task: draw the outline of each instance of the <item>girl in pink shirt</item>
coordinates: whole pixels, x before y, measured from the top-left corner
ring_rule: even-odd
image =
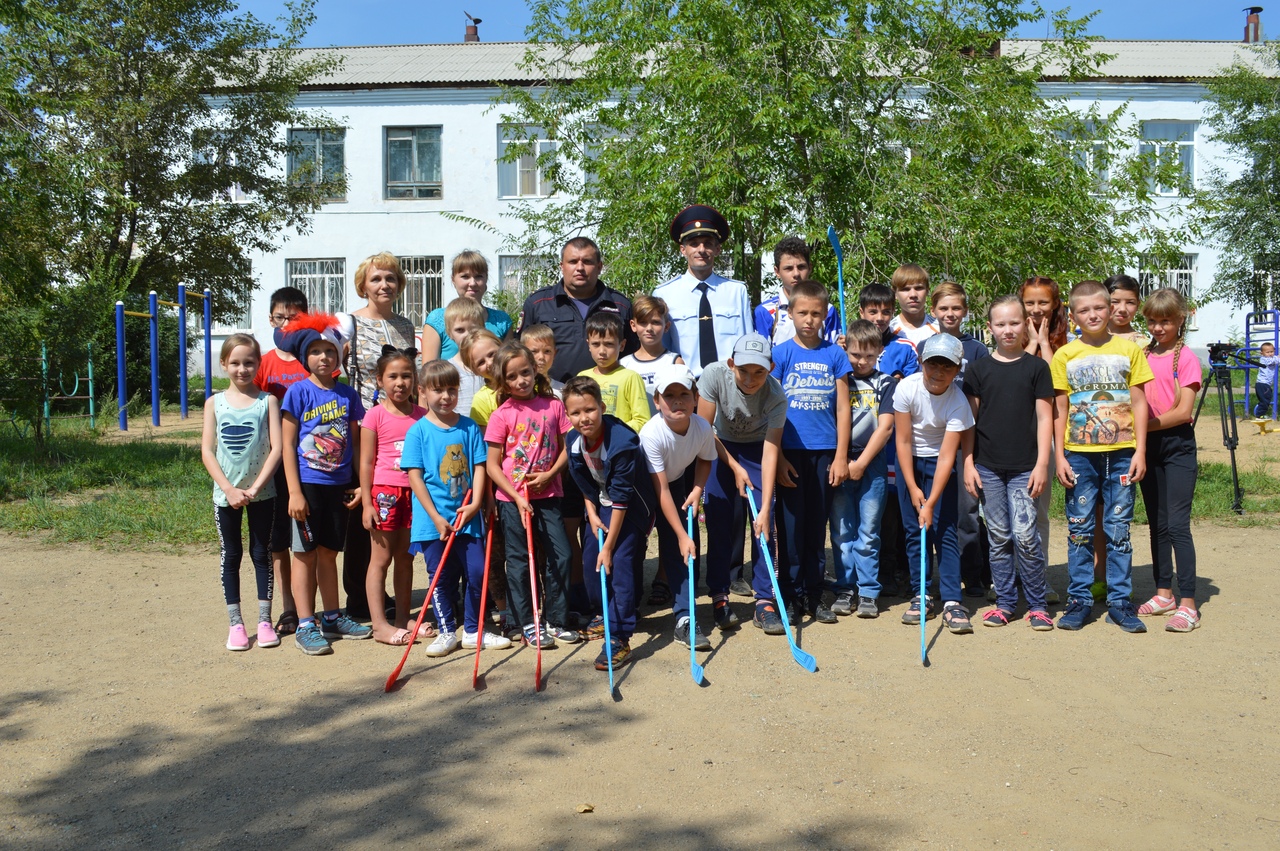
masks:
[[[369,606],[374,639],[388,645],[405,645],[409,640],[408,622],[412,591],[412,556],[409,551],[412,494],[407,473],[401,470],[400,461],[406,435],[410,427],[425,415],[425,410],[411,401],[416,394],[415,350],[385,345],[376,365],[376,378],[380,401],[368,411],[362,423],[361,455],[359,469],[363,509],[363,526],[370,531],[371,553],[366,580],[366,591],[371,601],[383,598],[388,567],[394,562],[393,584],[396,607],[394,627],[387,619],[380,605]],[[420,637],[431,635],[429,627],[424,623]]]
[[[1147,474],[1139,483],[1148,514],[1156,594],[1136,611],[1143,616],[1173,614],[1166,623],[1166,631],[1189,632],[1199,627],[1200,619],[1195,597],[1196,581],[1196,556],[1190,527],[1191,509],[1197,474],[1197,451],[1192,421],[1192,408],[1203,378],[1199,359],[1183,346],[1183,337],[1189,310],[1184,296],[1172,288],[1154,290],[1144,303],[1143,312],[1152,341],[1145,352],[1155,378],[1145,386],[1149,414],[1146,452]],[[1178,596],[1175,602],[1173,587],[1174,562],[1177,566]]]

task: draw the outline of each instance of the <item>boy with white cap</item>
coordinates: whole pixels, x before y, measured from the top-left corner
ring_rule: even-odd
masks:
[[[773,495],[787,404],[786,396],[779,381],[769,374],[773,366],[771,344],[764,335],[754,332],[739,337],[727,362],[712,363],[701,373],[698,414],[714,424],[717,456],[708,481],[705,509],[709,539],[727,543],[736,537],[735,545],[710,547],[707,560],[707,583],[712,599],[715,625],[722,630],[734,629],[740,622],[729,606],[730,571],[736,545],[742,541],[740,519],[745,488],[751,487],[760,510],[752,529],[752,590],[756,602],[753,622],[767,634],[784,634],[766,565],[757,540],[763,532],[771,541]]]
[[[674,592],[675,641],[698,650],[711,650],[710,643],[689,615],[690,595],[697,590],[689,587],[688,559],[698,557],[698,544],[686,531],[686,513],[696,511],[717,453],[714,434],[710,423],[697,414],[698,398],[693,375],[684,364],[664,364],[656,374],[654,400],[659,412],[640,429],[640,442],[648,460],[661,515],[658,519],[659,557]]]

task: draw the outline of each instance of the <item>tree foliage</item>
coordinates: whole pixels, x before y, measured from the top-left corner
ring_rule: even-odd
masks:
[[[727,215],[734,232],[727,250],[737,275],[758,286],[760,260],[784,234],[802,234],[815,246],[815,266],[824,279],[834,281],[834,256],[823,247],[828,223],[841,233],[847,284],[886,280],[898,263],[915,262],[969,287],[978,305],[1033,272],[1067,281],[1109,273],[1170,236],[1148,179],[1168,165],[1134,155],[1136,127],[1126,125],[1123,113],[1074,115],[1063,100],[1044,96],[1041,81],[1049,73],[1071,80],[1087,77],[1105,57],[1082,34],[1086,21],[1053,16],[1056,40],[1007,47],[1001,40],[1020,26],[1046,19],[1039,7],[998,0],[852,2],[848,0],[690,0],[676,4],[646,0],[540,0],[534,3],[527,62],[547,84],[503,93],[515,105],[507,120],[543,129],[560,147],[540,158],[559,192],[516,208],[522,248],[535,254],[578,232],[595,233],[604,245],[612,284],[643,291],[680,266],[666,229],[672,215],[689,202],[711,203]],[[1107,179],[1100,181],[1093,162],[1107,162]]]
[[[1221,249],[1211,295],[1238,306],[1269,306],[1280,303],[1280,91],[1280,43],[1272,42],[1256,47],[1252,62],[1239,61],[1223,74],[1206,81],[1209,109],[1205,118],[1216,140],[1227,146],[1240,171],[1233,177],[1220,167],[1211,171],[1200,203],[1207,231]]]
[[[247,253],[272,250],[282,229],[305,229],[322,199],[342,187],[310,179],[289,179],[281,167],[290,149],[285,126],[329,127],[333,120],[294,108],[298,87],[327,69],[329,60],[305,59],[297,47],[312,16],[312,0],[294,3],[280,29],[238,12],[233,0],[4,0],[0,8],[0,152],[4,156],[0,205],[7,232],[0,251],[0,317],[29,325],[23,339],[45,340],[69,358],[93,339],[100,354],[111,353],[112,302],[122,298],[140,310],[150,289],[173,301],[178,283],[214,292],[215,318],[238,316],[255,284]],[[84,321],[69,327],[62,321],[70,304]],[[145,336],[130,356],[145,359]],[[111,374],[110,363],[98,362],[99,373]]]

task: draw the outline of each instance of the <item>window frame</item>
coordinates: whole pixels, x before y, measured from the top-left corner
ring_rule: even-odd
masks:
[[[332,171],[326,171],[326,147],[330,148],[330,157],[335,146],[340,153],[338,167],[344,188],[341,194],[328,195],[323,199],[327,203],[346,202],[345,136],[346,128],[331,129],[321,128],[289,128],[287,140],[289,148],[286,171],[288,180],[299,182],[303,179],[302,168],[311,164],[309,183],[324,185],[329,183],[327,176]],[[314,134],[310,142],[300,138],[304,134]],[[295,153],[296,147],[302,147],[303,151]],[[310,152],[305,151],[310,146]]]
[[[1183,252],[1181,262],[1175,266],[1153,262],[1150,255],[1140,255],[1136,277],[1139,283],[1141,298],[1146,299],[1155,288],[1168,287],[1178,290],[1189,301],[1194,302],[1198,273],[1198,263],[1199,255],[1195,253]]]
[[[558,150],[559,142],[546,136],[544,129],[536,125],[516,124],[498,124],[497,161],[498,198],[503,199],[525,199],[550,197],[555,194],[555,184],[542,164],[548,155],[553,155]],[[513,160],[504,159],[509,146],[531,144],[534,149]],[[523,191],[528,180],[534,181],[533,192]],[[514,193],[503,191],[509,187],[514,189]]]
[[[285,280],[287,285],[295,287],[306,294],[309,310],[330,313],[345,312],[346,290],[346,258],[341,257],[319,258],[285,258]],[[317,264],[314,271],[295,271],[295,264],[308,264]],[[323,305],[316,299],[317,294],[324,294]],[[336,264],[327,270],[318,264]],[[337,304],[333,303],[335,293],[337,297]],[[317,290],[317,286],[324,288]]]
[[[401,201],[406,200],[443,200],[443,125],[389,125],[383,127],[383,200]],[[432,130],[436,131],[435,146],[435,172],[438,176],[438,180],[415,180],[393,181],[391,174],[392,156],[391,152],[392,134],[398,131],[409,133],[408,140],[411,146],[410,174],[418,174],[419,148],[418,131]],[[410,195],[392,195],[393,188],[406,188],[414,193]],[[433,194],[419,194],[423,189]]]
[[[1141,122],[1138,145],[1139,156],[1153,154],[1159,159],[1172,155],[1181,163],[1185,181],[1190,188],[1194,189],[1196,182],[1195,138],[1200,122],[1193,120],[1155,119]],[[1187,137],[1176,139],[1147,138],[1147,127],[1183,125],[1188,129]],[[1153,180],[1149,187],[1154,194],[1164,197],[1185,197],[1182,186],[1178,185],[1172,187],[1155,184]]]
[[[440,255],[424,255],[404,255],[398,258],[405,276],[405,285],[393,308],[397,314],[407,317],[419,330],[425,323],[425,319],[433,310],[443,306],[444,266],[444,257]],[[415,315],[411,301],[420,302],[420,316]],[[410,299],[411,290],[421,297]]]

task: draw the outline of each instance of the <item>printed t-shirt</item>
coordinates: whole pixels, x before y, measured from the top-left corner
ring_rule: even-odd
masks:
[[[1197,391],[1202,383],[1202,365],[1194,353],[1184,345],[1180,349],[1177,361],[1178,374],[1176,380],[1173,375],[1174,359],[1172,350],[1159,354],[1146,351],[1146,357],[1154,378],[1144,388],[1150,416],[1158,416],[1170,410],[1176,405],[1178,387],[1187,387]],[[1188,415],[1186,422],[1191,423],[1194,413]]]
[[[712,461],[717,458],[714,434],[709,422],[695,414],[690,417],[688,430],[683,436],[672,431],[661,416],[654,416],[639,432],[640,442],[648,461],[650,472],[663,474],[668,482],[679,479],[696,459]]]
[[[661,365],[674,363],[678,357],[678,353],[671,351],[666,351],[658,357],[651,360],[641,360],[634,354],[626,355],[619,360],[620,365],[639,374],[644,382],[645,390],[651,416],[657,413],[657,407],[653,401],[653,397],[656,391],[656,373]]]
[[[936,318],[926,312],[921,326],[914,328],[906,328],[902,323],[900,314],[894,316],[891,320],[889,326],[890,330],[903,336],[914,346],[931,336],[940,332],[940,326]]]
[[[309,374],[303,367],[301,361],[297,359],[287,361],[281,358],[277,351],[273,349],[263,355],[257,372],[254,379],[254,384],[261,389],[275,396],[281,402],[288,388],[296,383],[307,379]]]
[[[362,423],[363,428],[376,432],[377,446],[372,484],[390,487],[410,487],[408,478],[401,468],[401,457],[407,433],[414,423],[426,415],[424,408],[413,404],[409,415],[401,415],[388,411],[381,403],[368,411]]]
[[[308,380],[290,386],[281,405],[282,412],[291,415],[299,424],[297,449],[301,481],[314,484],[347,485],[353,477],[352,429],[364,418],[365,410],[356,391],[347,385],[337,382],[332,389],[325,389]]]
[[[269,395],[264,391],[246,408],[236,408],[228,402],[224,392],[213,397],[216,429],[216,442],[215,457],[219,467],[234,488],[249,488],[261,472],[270,452],[269,419]],[[274,480],[269,478],[252,502],[257,502],[277,496]],[[213,487],[213,503],[221,507],[229,507],[229,501],[215,480]]]
[[[508,398],[495,410],[486,427],[484,440],[501,448],[503,473],[521,491],[526,477],[551,470],[562,448],[562,436],[572,429],[559,399],[535,396],[527,400]],[[529,500],[563,496],[562,480],[557,475],[545,489],[528,493]],[[494,488],[497,500],[511,502],[511,498],[500,488]]]
[[[1140,348],[1130,341],[1112,337],[1102,346],[1091,346],[1078,339],[1070,341],[1055,353],[1051,367],[1054,389],[1067,394],[1067,431],[1063,449],[1080,452],[1099,452],[1136,447],[1130,388],[1148,383],[1154,376]]]
[[[824,339],[813,349],[805,348],[794,338],[774,348],[772,375],[780,381],[788,402],[782,444],[783,449],[825,450],[835,448],[837,444],[836,423],[836,382],[849,374],[851,370],[846,352]]]
[[[579,377],[589,377],[595,380],[600,387],[605,413],[615,416],[637,432],[651,416],[651,400],[645,397],[644,379],[637,373],[624,367],[616,369],[608,375],[601,375],[592,368],[579,373]]]
[[[891,377],[898,373],[903,379],[919,371],[919,361],[915,348],[905,336],[899,335],[886,343],[875,368],[879,371]]]
[[[975,427],[975,462],[994,472],[1016,474],[1033,470],[1038,458],[1036,402],[1042,399],[1052,402],[1054,394],[1049,368],[1041,357],[1025,353],[1011,363],[992,357],[984,358],[970,365],[964,384],[965,395],[980,398]]]
[[[925,389],[922,372],[900,381],[894,391],[893,402],[894,411],[910,414],[912,422],[912,434],[913,456],[919,458],[934,458],[940,454],[942,442],[946,432],[962,432],[975,425],[971,408],[963,393],[952,382],[944,393],[936,396]]]
[[[717,362],[706,367],[697,383],[700,396],[717,405],[713,429],[722,440],[739,443],[762,443],[770,430],[784,427],[787,419],[787,398],[778,379],[770,374],[761,388],[751,395],[744,394],[737,384],[732,369],[724,362]]]
[[[849,375],[851,413],[849,457],[855,459],[861,454],[878,426],[880,414],[894,414],[893,405],[894,389],[897,383],[895,379],[877,370],[873,370],[867,377],[858,377],[852,371]]]
[[[446,428],[435,424],[424,415],[411,426],[406,434],[399,462],[402,470],[421,469],[428,494],[437,512],[451,523],[463,502],[466,492],[471,489],[474,467],[487,460],[487,448],[479,427],[467,417],[459,416],[454,426]],[[438,530],[415,493],[411,525],[411,542],[432,541],[440,538]],[[481,514],[477,513],[470,522],[461,528],[459,532],[479,538],[483,532]]]

